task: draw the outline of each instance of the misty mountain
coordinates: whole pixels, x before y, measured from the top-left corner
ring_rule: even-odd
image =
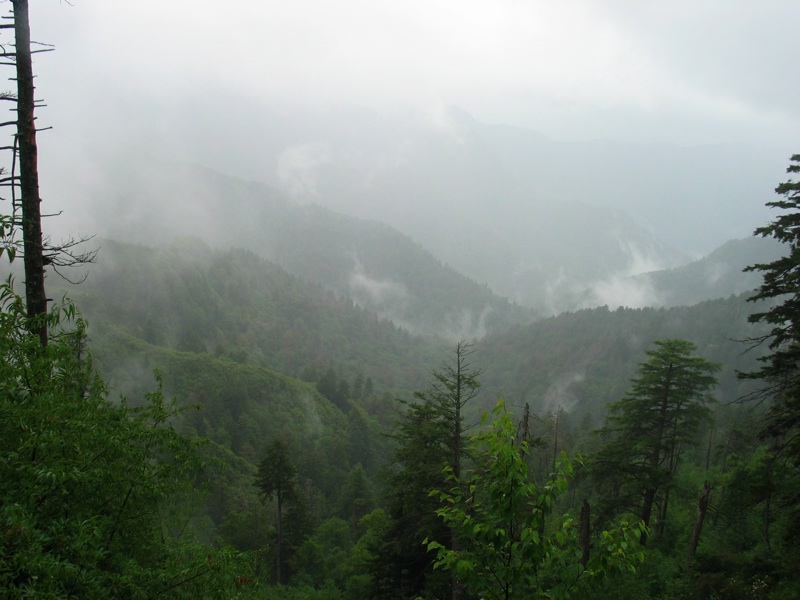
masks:
[[[252,252],[243,250],[215,250],[196,238],[182,238],[167,246],[152,247],[104,240],[97,261],[86,281],[68,290],[90,323],[100,369],[118,390],[144,392],[138,386],[153,379],[149,367],[119,358],[125,353],[115,349],[127,336],[157,347],[216,356],[269,369],[311,382],[330,368],[349,380],[359,374],[373,379],[377,389],[412,389],[425,383],[430,363],[436,364],[441,341],[411,336],[390,322],[317,285],[306,282]]]
[[[470,129],[502,167],[519,182],[544,197],[559,200],[581,201],[625,211],[650,232],[690,255],[705,254],[728,240],[745,236],[769,218],[765,203],[774,199],[774,187],[783,177],[787,157],[771,149],[745,144],[726,144],[687,146],[660,143],[640,144],[601,140],[585,142],[559,142],[530,130],[514,126],[482,124],[460,111],[459,121]]]
[[[430,121],[415,115],[393,118],[352,110],[311,121],[296,142],[285,146],[274,162],[278,185],[302,202],[317,202],[348,214],[383,221],[404,232],[463,273],[518,302],[549,313],[557,312],[583,289],[606,278],[624,276],[683,263],[687,257],[643,227],[625,211],[601,204],[601,199],[586,193],[580,197],[543,194],[528,181],[516,175],[484,138],[481,126],[459,111],[449,111]]]
[[[737,380],[736,371],[751,371],[758,368],[757,358],[767,350],[764,346],[750,350],[750,344],[742,341],[765,333],[765,326],[748,324],[747,316],[759,308],[746,301],[746,294],[702,302],[696,305],[668,308],[619,308],[614,310],[604,307],[565,313],[486,338],[480,342],[474,359],[483,370],[483,389],[488,396],[502,395],[510,406],[521,407],[528,402],[532,410],[541,415],[563,408],[579,418],[590,413],[596,418],[595,425],[599,425],[608,403],[619,400],[628,390],[630,380],[655,340],[675,338],[685,339],[697,344],[697,355],[724,365],[718,376],[720,384],[715,396],[723,404],[733,402],[753,389],[753,383]]]
[[[352,106],[324,110],[248,105],[246,99],[231,97],[244,105],[222,131],[208,118],[208,127],[197,128],[198,118],[214,109],[199,98],[191,113],[169,115],[181,140],[156,140],[150,147],[161,147],[170,160],[130,157],[123,147],[100,158],[89,176],[75,183],[95,220],[84,229],[91,233],[159,244],[177,235],[197,233],[213,244],[248,247],[280,262],[269,246],[280,246],[281,224],[306,205],[323,206],[333,212],[391,226],[456,270],[520,304],[550,314],[584,305],[585,289],[614,290],[619,281],[638,274],[677,267],[732,238],[741,237],[767,220],[764,202],[771,199],[773,185],[782,178],[785,159],[746,145],[683,147],[666,144],[641,145],[600,141],[581,143],[556,142],[527,129],[480,123],[461,110],[451,109],[432,115],[413,112],[385,115]],[[481,331],[483,307],[471,306],[469,313],[448,315],[446,329]],[[429,324],[414,324],[405,317],[420,311],[381,305],[381,297],[370,307],[420,331]],[[175,162],[175,156],[237,175],[231,178]],[[357,283],[364,257],[350,252],[349,268]],[[386,291],[399,281],[387,273]],[[270,184],[245,183],[237,176]]]
[[[150,146],[157,156],[159,146],[167,159],[147,160],[129,155],[123,146],[98,158],[90,176],[75,182],[81,201],[89,204],[94,221],[83,226],[92,234],[158,244],[181,234],[198,234],[213,244],[245,246],[265,253],[291,199],[298,205],[319,205],[341,214],[386,224],[405,235],[457,271],[516,302],[550,314],[574,304],[574,298],[598,282],[684,264],[688,257],[644,225],[634,211],[625,212],[606,195],[594,194],[599,185],[575,182],[584,165],[569,159],[574,175],[561,182],[565,192],[554,194],[520,172],[523,166],[533,172],[547,166],[509,135],[508,146],[517,158],[515,163],[497,148],[501,141],[488,135],[484,127],[459,111],[445,111],[434,116],[415,113],[380,115],[365,109],[347,108],[313,111],[300,108],[244,107],[222,131],[201,115],[214,112],[199,98],[191,113],[169,115],[182,140],[155,140]],[[267,188],[176,164],[175,156],[274,186]],[[670,200],[679,213],[678,200],[640,184],[633,171],[627,184],[650,196],[650,203]],[[594,158],[615,173],[621,167],[605,162],[602,147]],[[477,332],[482,308],[468,318]],[[450,321],[457,324],[466,317],[453,316]],[[198,120],[210,126],[198,129]]]
[[[169,393],[184,397],[203,397],[191,375],[183,373],[183,365],[209,364],[202,368],[222,372],[225,364],[243,365],[242,376],[264,368],[307,381],[316,381],[331,368],[338,378],[352,382],[358,377],[373,379],[376,392],[409,397],[413,391],[427,389],[431,372],[450,356],[451,346],[411,334],[319,286],[305,282],[249,251],[214,250],[198,240],[183,239],[161,248],[104,241],[97,266],[87,281],[70,291],[89,320],[97,364],[115,390],[136,397],[152,387],[152,368],[164,371]],[[561,406],[576,414],[602,414],[607,403],[620,398],[644,353],[656,339],[684,338],[698,344],[698,355],[727,365],[720,375],[722,401],[734,400],[748,389],[736,379],[735,370],[753,370],[759,352],[745,352],[747,345],[736,341],[757,335],[760,330],[747,322],[747,315],[756,309],[743,294],[675,308],[597,308],[565,313],[489,335],[477,342],[471,364],[482,371],[482,394],[470,410],[473,417],[502,395],[513,408],[528,402],[541,414]],[[255,392],[246,386],[213,410],[226,412],[225,402],[247,403]],[[377,400],[365,407],[381,420],[391,413],[389,402]],[[747,253],[745,243],[728,246]],[[206,358],[189,359],[190,353]]]
[[[691,305],[702,301],[755,290],[762,282],[762,274],[758,272],[743,272],[745,267],[758,263],[766,263],[774,261],[786,254],[786,246],[772,238],[753,237],[737,240],[731,240],[701,259],[674,269],[644,274],[633,279],[640,283],[650,286],[654,293],[653,306]]]
[[[413,333],[434,334],[450,339],[473,338],[522,322],[530,322],[534,316],[532,312],[496,295],[486,286],[475,283],[441,262],[418,244],[385,224],[346,216],[316,205],[301,205],[270,186],[229,177],[202,167],[151,162],[142,169],[130,171],[123,181],[106,180],[98,192],[109,201],[100,206],[107,233],[116,239],[153,244],[171,240],[180,232],[189,232],[213,247],[246,248],[272,260],[291,273],[318,284]]]
[[[352,109],[313,115],[292,137],[289,126],[281,127],[283,147],[268,163],[273,165],[277,185],[300,200],[317,202],[345,213],[386,222],[409,235],[463,273],[517,301],[550,313],[574,307],[586,288],[608,289],[621,279],[642,273],[679,266],[729,240],[743,236],[768,219],[764,203],[772,199],[775,182],[781,180],[786,157],[753,146],[730,144],[685,147],[668,144],[637,144],[598,140],[590,142],[558,142],[524,128],[480,123],[462,110],[452,108],[434,116],[411,115],[389,117]]]
[[[665,307],[696,304],[704,301],[755,290],[762,283],[762,275],[758,272],[743,272],[744,267],[758,263],[766,263],[776,260],[787,252],[783,244],[773,238],[752,237],[727,242],[705,257],[676,268],[646,273],[632,277],[608,281],[586,292],[582,304],[587,307],[607,304],[613,308],[621,304],[632,307]]]

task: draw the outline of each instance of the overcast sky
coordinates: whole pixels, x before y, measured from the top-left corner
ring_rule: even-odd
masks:
[[[800,5],[796,0],[591,0],[587,1],[485,0],[291,0],[135,0],[32,0],[33,39],[56,44],[58,52],[36,61],[44,95],[105,113],[102,102],[128,94],[135,100],[151,97],[159,102],[179,101],[188,95],[232,90],[271,102],[287,101],[315,104],[352,102],[382,110],[410,104],[435,114],[443,106],[458,105],[483,122],[515,124],[534,128],[556,139],[614,138],[624,140],[696,143],[773,139],[794,140],[800,132],[800,89],[792,59],[800,55],[800,37],[796,34]],[[123,104],[111,108],[123,111],[131,108]]]
[[[134,169],[133,157],[160,150],[162,156],[200,162],[240,177],[275,182],[275,173],[259,167],[258,144],[266,143],[257,126],[258,112],[294,105],[317,108],[355,104],[385,114],[412,109],[437,121],[447,107],[458,106],[483,123],[525,126],[558,141],[609,140],[687,145],[737,142],[765,147],[764,156],[777,156],[775,173],[756,185],[767,190],[780,180],[790,153],[800,152],[800,86],[792,59],[800,55],[800,3],[796,0],[424,0],[281,0],[31,0],[32,39],[56,45],[56,52],[35,56],[38,93],[48,105],[38,113],[40,125],[55,128],[40,138],[43,196],[55,210],[67,209],[57,225],[69,231],[98,231],[86,218],[92,209],[83,203],[86,182],[107,177],[108,167],[96,158],[125,153]]]

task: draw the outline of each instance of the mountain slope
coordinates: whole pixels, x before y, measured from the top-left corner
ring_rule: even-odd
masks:
[[[559,406],[578,415],[604,415],[606,404],[620,399],[627,389],[638,364],[646,358],[644,353],[656,340],[672,338],[688,339],[698,346],[697,355],[724,365],[719,377],[718,399],[722,403],[732,402],[752,389],[752,383],[737,380],[736,371],[755,370],[757,357],[766,349],[762,348],[747,351],[749,345],[740,341],[757,336],[763,329],[747,323],[747,316],[757,308],[746,301],[746,294],[701,303],[691,307],[628,309],[610,310],[606,307],[566,313],[484,339],[479,345],[475,360],[484,370],[484,402],[501,393],[510,405],[519,407],[528,402],[534,411],[541,414],[557,410]]]
[[[675,269],[644,274],[634,279],[650,285],[655,292],[656,306],[690,305],[706,300],[755,290],[761,283],[762,275],[758,272],[743,272],[744,267],[758,263],[772,262],[786,253],[785,245],[773,239],[754,236],[739,240],[731,240],[701,259]]]
[[[774,186],[782,178],[788,156],[776,155],[774,150],[741,144],[682,146],[661,143],[641,144],[599,140],[583,142],[559,142],[527,129],[512,126],[482,124],[460,111],[458,118],[468,126],[509,174],[530,189],[545,197],[563,200],[584,200],[602,206],[624,210],[663,239],[691,254],[704,253],[728,239],[742,237],[766,220],[768,212],[764,207],[765,202],[772,200]]]
[[[184,239],[166,247],[150,247],[105,241],[87,281],[69,291],[91,324],[97,338],[122,332],[156,346],[221,356],[313,381],[330,367],[349,379],[359,375],[372,378],[379,389],[415,389],[425,381],[429,363],[435,363],[436,345],[412,336],[345,299],[339,299],[321,287],[303,281],[253,253],[241,250],[215,251],[196,239]],[[149,371],[135,368],[131,366],[131,378],[149,377]],[[114,357],[106,352],[99,364]]]
[[[729,241],[702,258],[682,266],[662,271],[655,271],[627,278],[619,278],[605,281],[586,292],[581,302],[584,307],[606,305],[614,308],[621,305],[637,308],[647,306],[660,307],[664,306],[691,305],[704,301],[752,291],[760,285],[762,277],[758,272],[743,272],[744,268],[750,265],[774,261],[785,253],[784,245],[771,238],[752,237]]]
[[[95,273],[72,293],[91,322],[98,363],[115,390],[139,395],[152,386],[151,368],[164,368],[169,391],[187,400],[211,392],[216,398],[213,416],[194,427],[224,442],[225,434],[239,435],[217,424],[233,419],[267,389],[284,389],[274,374],[259,384],[236,383],[236,377],[262,377],[260,369],[268,368],[310,381],[322,381],[324,372],[331,371],[338,382],[352,382],[337,402],[343,410],[357,379],[370,378],[376,385],[363,407],[381,420],[391,414],[391,394],[409,398],[412,391],[427,389],[431,371],[449,358],[452,349],[413,336],[317,286],[308,284],[249,252],[212,250],[196,240],[188,240],[158,249],[107,241]],[[751,389],[736,378],[735,372],[753,370],[760,350],[746,352],[747,345],[736,341],[758,336],[760,329],[747,323],[747,315],[756,308],[742,294],[685,307],[610,310],[606,307],[566,313],[485,337],[476,343],[472,366],[481,369],[482,393],[470,409],[472,417],[504,395],[510,406],[519,407],[528,402],[539,415],[563,407],[575,415],[602,415],[607,403],[621,398],[646,350],[658,339],[683,338],[698,344],[698,355],[724,364],[720,377],[719,401],[731,402]],[[296,397],[297,409],[305,414],[306,401]],[[303,417],[315,422],[312,412]],[[203,383],[208,376],[216,383]]]
[[[588,285],[611,276],[627,275],[683,263],[686,257],[641,226],[624,211],[601,205],[590,190],[581,196],[547,195],[511,171],[485,140],[479,126],[459,113],[447,113],[435,124],[411,116],[394,120],[350,111],[342,117],[348,125],[346,135],[319,123],[294,143],[287,145],[277,159],[276,173],[283,188],[301,201],[322,203],[339,211],[385,222],[410,235],[455,268],[516,301],[550,313],[559,311]]]
[[[150,164],[147,169],[128,173],[128,178],[120,182],[106,182],[110,187],[102,192],[109,200],[98,217],[114,239],[155,244],[170,242],[178,232],[188,232],[204,240],[209,246],[246,248],[274,261],[292,273],[324,286],[342,297],[349,297],[365,308],[393,321],[413,333],[436,334],[452,339],[476,337],[533,319],[533,313],[511,303],[439,262],[434,256],[406,237],[386,225],[345,216],[317,206],[298,205],[267,185],[246,182],[195,166]]]
[[[551,314],[573,304],[574,296],[598,281],[685,263],[685,255],[660,238],[655,227],[645,227],[631,206],[620,207],[596,192],[598,185],[579,176],[589,166],[574,160],[569,163],[576,172],[561,183],[569,193],[552,193],[519,172],[494,146],[476,122],[450,111],[433,120],[420,115],[382,116],[363,110],[351,109],[318,114],[297,108],[294,112],[267,111],[257,128],[264,140],[255,147],[252,139],[246,148],[254,153],[231,164],[231,156],[222,161],[233,172],[276,185],[272,189],[169,161],[128,156],[124,150],[98,158],[92,175],[76,183],[82,205],[97,218],[85,228],[106,237],[149,243],[165,243],[177,235],[198,235],[213,245],[247,247],[279,261],[266,251],[288,213],[289,199],[304,205],[314,204],[367,221],[385,223],[413,239],[446,264],[516,302]],[[546,167],[536,164],[535,155],[519,152],[517,163],[535,173]],[[388,273],[369,273],[370,278],[404,284]],[[480,330],[480,309],[469,316],[475,330]],[[603,149],[592,159],[602,163]],[[450,323],[462,321],[457,311]],[[204,160],[204,152],[198,150],[196,160]],[[350,260],[351,271],[359,266]]]

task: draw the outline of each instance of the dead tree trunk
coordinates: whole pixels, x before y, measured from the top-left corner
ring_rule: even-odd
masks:
[[[12,0],[14,21],[17,94],[17,124],[16,143],[19,166],[19,189],[21,198],[25,280],[26,310],[29,318],[42,317],[47,313],[47,300],[44,283],[45,275],[45,265],[39,191],[38,164],[38,155],[34,112],[35,102],[28,4],[28,0]],[[32,332],[38,335],[43,346],[47,344],[47,324],[45,318],[38,318],[32,328]]]

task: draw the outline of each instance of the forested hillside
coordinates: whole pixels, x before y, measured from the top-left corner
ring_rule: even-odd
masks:
[[[417,495],[428,488],[447,489],[435,462],[414,450],[432,442],[424,422],[451,424],[449,413],[425,413],[428,402],[440,396],[426,392],[411,404],[412,392],[429,390],[430,370],[448,365],[452,355],[445,342],[415,336],[317,285],[305,283],[250,252],[212,250],[199,240],[182,240],[161,248],[103,242],[104,256],[84,283],[69,290],[90,321],[89,333],[96,365],[110,386],[112,399],[123,392],[135,407],[156,383],[152,372],[159,371],[165,393],[190,409],[172,422],[185,434],[208,440],[214,463],[200,479],[209,494],[195,518],[199,540],[217,540],[258,555],[257,563],[281,561],[281,581],[301,597],[400,598],[447,586],[430,567],[431,554],[418,555],[424,536],[442,536],[430,502]],[[741,465],[730,476],[740,477],[758,461],[756,406],[734,402],[753,388],[736,379],[735,370],[754,370],[758,354],[740,341],[761,333],[746,321],[753,308],[741,295],[685,307],[610,310],[606,307],[563,314],[483,338],[471,347],[468,362],[481,386],[461,413],[466,428],[476,425],[479,413],[491,408],[498,396],[504,397],[512,419],[530,422],[529,466],[538,478],[546,477],[558,453],[601,449],[602,439],[592,432],[603,425],[609,406],[623,398],[654,340],[682,338],[694,343],[698,355],[721,365],[713,393],[715,428],[701,425],[687,447],[704,440],[710,447],[705,462],[722,471],[698,470],[704,455],[689,451],[672,499],[673,511],[689,511],[700,473],[722,482],[725,462]],[[255,477],[267,450],[279,440],[289,451],[293,490],[281,543],[275,546],[275,514],[260,499]],[[676,567],[669,561],[688,522],[672,515],[672,543],[660,533],[657,552],[642,567],[654,577],[651,588],[667,599],[664,577],[675,577]],[[582,477],[574,482],[575,492],[558,500],[559,510],[567,510],[581,493],[602,508],[614,506]],[[267,594],[275,574],[262,565],[244,576]],[[422,559],[406,577],[394,578],[399,562]],[[406,530],[408,519],[420,522],[419,537]],[[715,511],[740,510],[741,503],[727,507],[716,500]],[[717,525],[708,535],[728,536],[727,526]],[[739,562],[728,557],[719,569],[724,573]],[[698,556],[709,557],[710,548],[700,543]],[[738,446],[738,459],[730,458],[733,439]],[[392,597],[388,589],[407,590]]]
[[[443,342],[411,336],[391,322],[360,307],[347,297],[340,297],[318,285],[308,283],[250,252],[241,250],[213,250],[197,239],[182,239],[162,248],[103,241],[101,255],[84,283],[69,290],[95,328],[100,365],[114,379],[125,376],[124,367],[118,375],[113,370],[120,359],[101,351],[105,337],[124,332],[151,344],[185,351],[206,353],[272,369],[291,376],[315,381],[329,369],[352,380],[358,376],[372,379],[378,389],[413,389],[424,382],[429,363],[436,361],[432,349]]]
[[[192,409],[176,421],[184,432],[211,440],[225,468],[209,471],[203,536],[225,540],[244,552],[267,549],[270,562],[276,560],[272,521],[252,482],[267,446],[277,439],[286,444],[301,492],[284,540],[282,582],[339,590],[343,597],[387,597],[389,586],[423,593],[423,581],[437,589],[445,583],[420,562],[417,582],[389,574],[422,541],[402,530],[407,519],[419,519],[433,536],[440,527],[423,512],[436,507],[414,495],[422,488],[447,485],[413,448],[430,442],[424,428],[408,429],[407,420],[443,418],[416,413],[434,396],[421,396],[409,406],[413,392],[429,389],[430,370],[448,365],[452,355],[446,342],[414,336],[318,285],[303,282],[250,252],[212,250],[199,240],[184,239],[162,248],[103,242],[104,256],[85,282],[70,291],[88,315],[95,360],[115,395],[123,392],[134,402],[155,384],[152,371],[160,371],[165,392]],[[655,340],[682,339],[694,344],[698,355],[721,366],[713,393],[715,428],[700,427],[696,435],[724,462],[734,436],[753,445],[754,405],[735,402],[755,387],[736,378],[736,371],[754,370],[763,348],[748,351],[747,340],[763,331],[746,322],[754,307],[742,294],[685,307],[610,310],[606,307],[561,314],[476,340],[467,358],[481,385],[461,413],[465,427],[472,428],[501,396],[513,420],[530,420],[530,468],[544,478],[559,452],[598,450],[602,441],[593,431],[603,426],[610,405],[621,399]],[[574,488],[602,505],[607,500],[580,478]],[[690,508],[693,484],[672,498],[682,510]],[[308,570],[323,552],[340,556],[321,570]],[[663,557],[649,566],[674,575],[674,567]],[[702,455],[689,453],[689,464],[697,465]],[[559,500],[565,510],[575,500]]]
[[[545,412],[558,410],[559,406],[569,411],[582,414],[586,411],[601,417],[606,404],[620,398],[644,351],[655,339],[686,338],[697,345],[699,354],[725,366],[719,375],[719,401],[729,403],[745,395],[750,385],[737,379],[736,371],[752,371],[765,348],[752,349],[746,341],[764,332],[747,323],[747,318],[755,309],[746,300],[748,293],[686,307],[629,309],[610,310],[606,307],[587,309],[546,319],[525,327],[517,327],[503,334],[487,337],[478,344],[480,363],[485,368],[484,387],[501,394],[513,405],[530,404],[532,408]]]
[[[373,390],[403,396],[424,386],[428,374],[446,352],[447,342],[415,336],[351,302],[287,274],[283,269],[246,251],[214,251],[198,240],[186,239],[158,248],[103,241],[103,254],[85,282],[70,291],[93,326],[98,364],[112,384],[130,392],[132,383],[149,374],[150,367],[136,369],[114,340],[130,336],[152,345],[228,358],[236,362],[264,367],[314,383],[331,370],[350,385],[357,379],[370,379]],[[758,334],[746,320],[753,309],[745,294],[672,309],[586,309],[521,325],[477,341],[475,359],[485,370],[481,405],[488,409],[499,392],[513,405],[528,403],[547,412],[560,405],[601,413],[603,406],[621,394],[644,349],[655,339],[678,337],[694,341],[704,356],[727,365],[720,377],[725,401],[742,396],[743,389],[734,372],[752,369],[759,351],[748,352],[745,340]]]
[[[95,192],[108,200],[98,207],[99,218],[107,224],[102,229],[114,240],[162,246],[181,234],[201,239],[213,249],[239,248],[249,250],[280,265],[290,273],[323,286],[340,297],[348,297],[383,318],[390,318],[410,332],[441,335],[453,340],[501,330],[511,324],[531,321],[537,313],[512,303],[446,265],[407,236],[382,223],[347,216],[318,206],[299,204],[269,185],[239,180],[196,165],[169,164],[147,161],[140,170],[128,171],[122,179],[98,180]]]
[[[676,268],[646,273],[629,278],[621,285],[629,290],[641,306],[662,306],[691,305],[710,300],[751,291],[759,286],[761,279],[757,273],[743,271],[750,264],[770,262],[779,258],[784,250],[783,245],[772,239],[751,237],[739,240],[730,240],[706,256]]]

